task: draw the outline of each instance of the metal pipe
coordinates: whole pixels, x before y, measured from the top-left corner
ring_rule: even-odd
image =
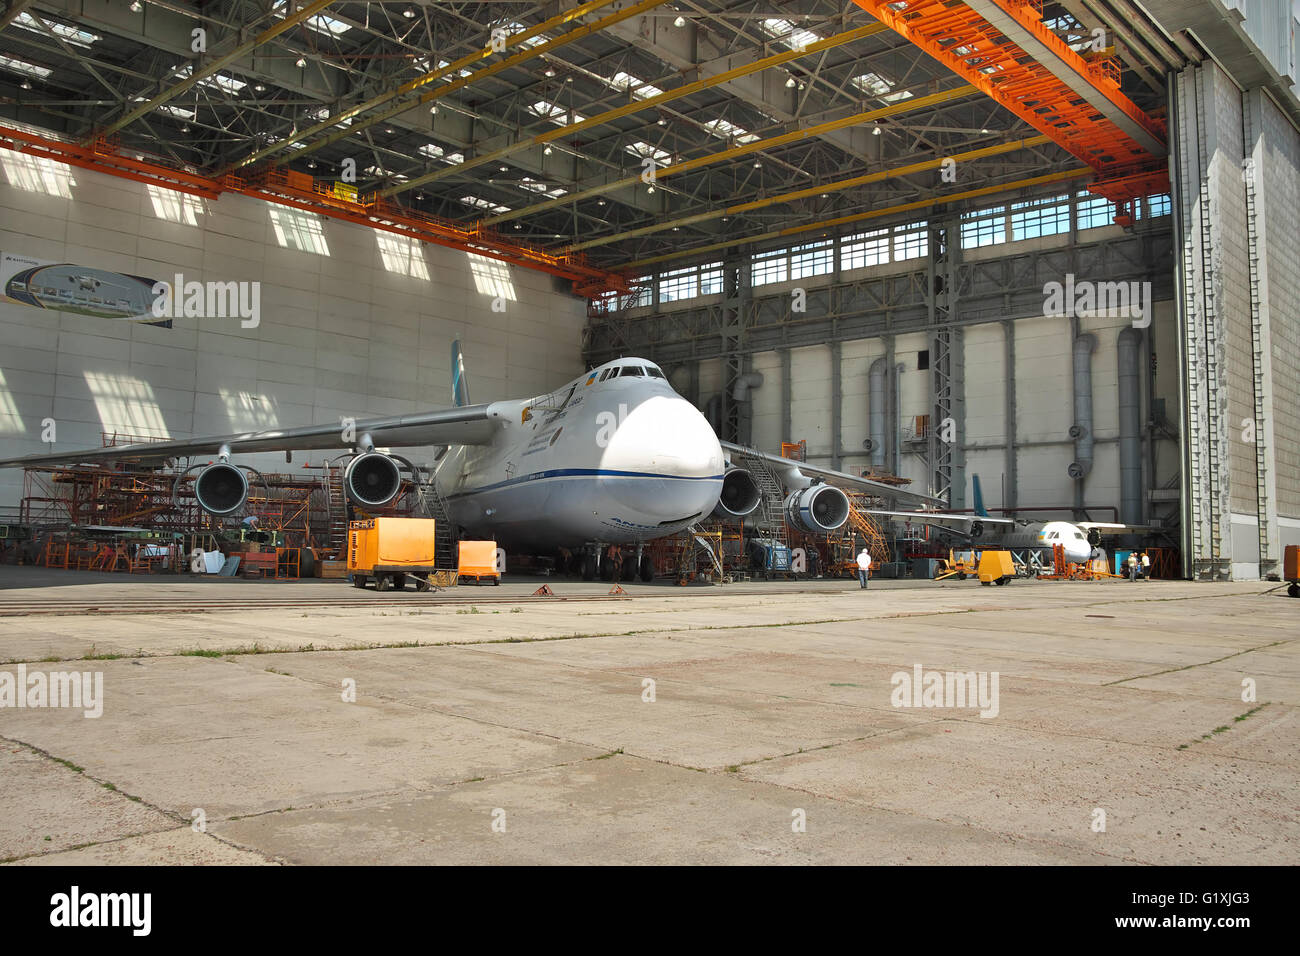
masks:
[[[887,412],[886,407],[886,372],[889,364],[884,356],[875,360],[870,366],[868,375],[869,381],[869,434],[871,461],[873,469],[884,468],[886,458],[885,437]]]
[[[764,377],[761,373],[752,371],[738,377],[733,390],[733,400],[737,402],[746,402],[751,400],[751,390],[760,387],[764,384]]]
[[[1077,336],[1074,340],[1072,352],[1073,358],[1074,423],[1069,430],[1069,435],[1074,441],[1075,456],[1067,470],[1069,477],[1076,480],[1076,499],[1081,503],[1082,481],[1090,472],[1093,462],[1093,420],[1091,366],[1091,358],[1096,346],[1096,337],[1089,332]]]
[[[1126,327],[1119,333],[1117,347],[1118,354],[1120,498],[1121,522],[1137,526],[1142,520],[1141,398],[1140,391],[1139,350],[1142,334],[1134,327]]]

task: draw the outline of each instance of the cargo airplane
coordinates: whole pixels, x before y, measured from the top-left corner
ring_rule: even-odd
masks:
[[[760,461],[776,472],[785,490],[784,513],[793,526],[811,532],[834,530],[849,518],[849,501],[841,487],[865,491],[905,504],[935,505],[934,499],[844,473],[797,462],[720,441],[703,415],[673,389],[656,363],[627,357],[603,364],[549,394],[530,399],[471,404],[459,345],[452,343],[452,407],[419,413],[357,422],[347,429],[331,424],[50,453],[0,460],[0,468],[137,460],[158,461],[214,456],[209,462],[192,465],[196,502],[217,517],[236,515],[248,500],[250,467],[232,461],[239,454],[344,449],[349,456],[343,472],[343,490],[356,507],[369,510],[391,504],[401,493],[404,475],[420,481],[425,470],[391,449],[438,446],[432,481],[451,521],[466,537],[495,540],[509,551],[550,555],[562,548],[580,556],[583,577],[593,578],[608,544],[636,548],[635,570],[648,580],[649,566],[640,553],[645,542],[690,528],[711,514],[739,519],[754,513],[763,501],[759,482],[745,464]]]

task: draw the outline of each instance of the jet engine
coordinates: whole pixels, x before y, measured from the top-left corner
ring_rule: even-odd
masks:
[[[725,472],[719,501],[713,512],[713,516],[724,520],[742,518],[752,514],[762,502],[762,493],[751,472],[741,467],[732,467]]]
[[[788,523],[798,530],[809,533],[822,533],[838,529],[848,520],[850,503],[844,492],[832,486],[820,484],[789,494],[784,503],[785,513]]]
[[[242,507],[248,495],[248,480],[241,469],[225,462],[217,462],[208,465],[200,471],[194,483],[194,492],[197,502],[204,511],[215,516],[225,516],[233,513]]]
[[[347,495],[354,503],[364,506],[376,507],[389,504],[396,498],[401,488],[401,477],[399,463],[383,453],[371,451],[356,456],[348,464],[344,473],[344,488]]]

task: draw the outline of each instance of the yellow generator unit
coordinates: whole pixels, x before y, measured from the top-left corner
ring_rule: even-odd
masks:
[[[473,541],[461,540],[459,544],[458,576],[461,583],[470,578],[481,584],[486,580],[495,585],[500,585],[500,575],[496,563],[497,547],[495,541]]]
[[[1016,575],[1015,566],[1010,551],[1000,550],[984,550],[981,555],[978,567],[979,580],[982,585],[1004,585]]]
[[[435,519],[426,518],[379,517],[349,523],[347,566],[355,587],[364,588],[369,580],[373,579],[377,590],[404,589],[407,577],[412,577],[420,591],[429,590],[429,578],[434,572],[435,544]]]

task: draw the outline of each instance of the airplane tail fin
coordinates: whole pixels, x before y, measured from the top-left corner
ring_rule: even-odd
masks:
[[[452,402],[454,407],[462,407],[470,404],[468,389],[463,358],[458,340],[453,340],[451,347],[451,370]]]
[[[978,475],[972,475],[973,495],[973,506],[975,515],[981,517],[989,517],[983,501],[980,480]]]

